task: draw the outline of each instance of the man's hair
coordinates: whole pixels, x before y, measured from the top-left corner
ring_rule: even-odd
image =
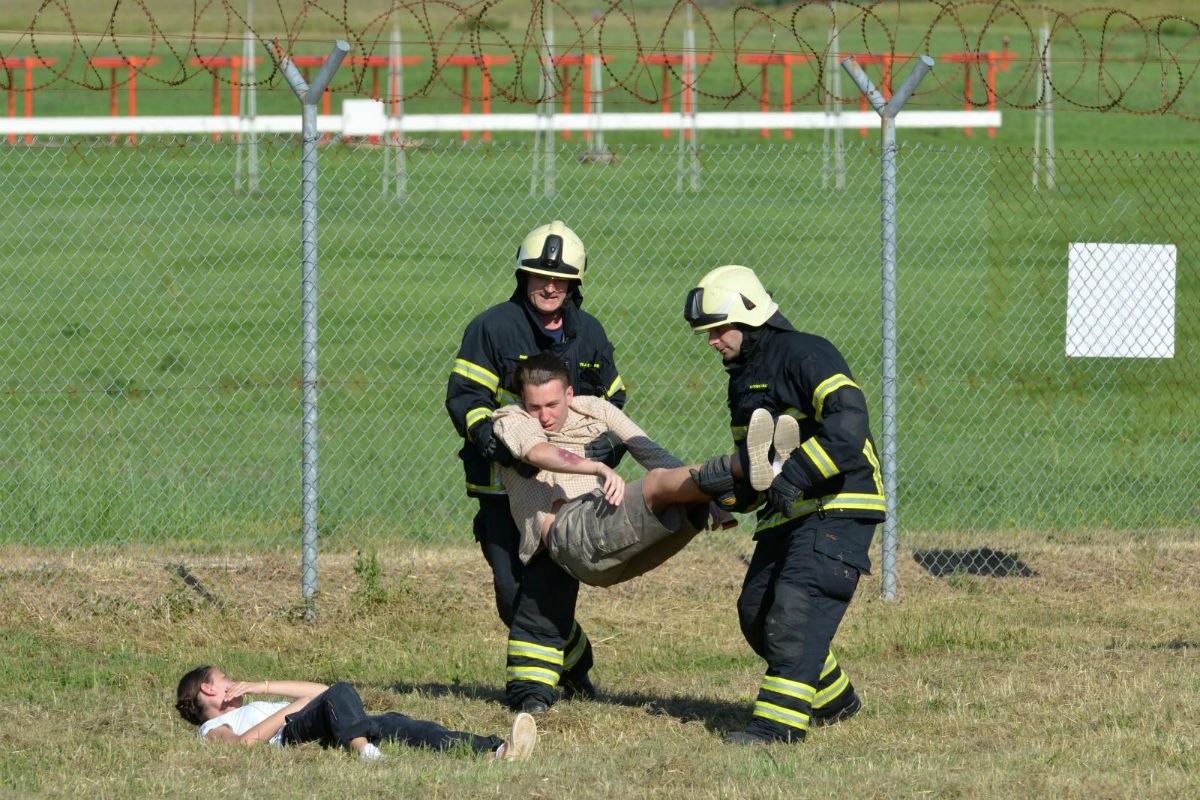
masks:
[[[519,363],[514,372],[513,383],[516,394],[522,396],[526,387],[543,385],[553,380],[561,380],[565,387],[570,387],[571,383],[570,373],[565,362],[557,355],[551,352],[542,352]]]
[[[200,689],[202,684],[206,683],[210,680],[213,667],[210,664],[194,668],[183,676],[178,684],[176,709],[185,720],[195,725],[200,725],[207,721],[207,710],[200,700]]]

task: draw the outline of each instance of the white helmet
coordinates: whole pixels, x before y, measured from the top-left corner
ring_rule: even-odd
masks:
[[[725,265],[712,270],[702,278],[697,287],[689,291],[684,310],[684,317],[696,333],[727,324],[739,324],[754,328],[764,325],[779,308],[750,268],[738,265]]]
[[[577,235],[559,219],[538,227],[526,235],[520,246],[517,255],[517,270],[556,278],[582,281],[586,268],[587,256],[582,242]]]

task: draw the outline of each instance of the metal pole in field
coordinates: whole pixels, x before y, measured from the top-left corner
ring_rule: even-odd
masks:
[[[317,567],[317,446],[317,343],[317,180],[318,104],[332,77],[349,51],[349,44],[337,39],[330,54],[309,86],[290,58],[279,52],[278,43],[272,41],[271,53],[284,77],[302,104],[302,300],[302,472],[301,479],[302,501],[302,583],[304,599],[311,601],[316,591]]]
[[[839,60],[839,32],[836,19],[836,3],[830,2],[830,8],[835,17],[830,29],[828,44],[829,50],[825,73],[826,77],[824,110],[826,117],[823,133],[823,147],[822,188],[829,188],[830,178],[833,177],[833,187],[837,189],[845,189],[844,130],[841,124],[842,103],[841,92],[841,73],[835,68]],[[830,166],[830,140],[832,136],[833,164]]]
[[[403,125],[403,101],[402,54],[399,24],[394,18],[389,55],[389,101],[390,119],[394,130],[389,141],[385,141],[385,151],[391,155],[391,174],[385,174],[385,193],[389,177],[394,185],[394,198],[403,201],[407,195],[406,153],[404,148]]]
[[[1038,68],[1040,101],[1035,113],[1033,188],[1037,190],[1040,176],[1047,189],[1054,189],[1054,153],[1053,130],[1052,99],[1053,88],[1050,75],[1050,34],[1048,26],[1044,22],[1041,31],[1041,45]],[[1045,147],[1041,146],[1043,129],[1045,133]]]
[[[881,117],[882,158],[881,181],[882,233],[881,259],[882,263],[882,450],[880,454],[885,493],[886,518],[883,525],[882,548],[882,598],[895,601],[897,594],[896,569],[896,391],[897,382],[896,351],[896,162],[895,117],[936,62],[927,55],[922,55],[903,85],[886,101],[852,56],[842,61],[842,66]]]
[[[247,0],[246,21],[247,26],[243,47],[243,61],[242,84],[238,89],[240,96],[240,106],[239,125],[240,131],[236,171],[235,188],[240,188],[241,182],[242,155],[244,150],[246,159],[245,190],[249,195],[258,191],[258,168],[257,135],[255,128],[256,108],[256,69],[254,57],[254,36],[252,28],[253,0]]]
[[[692,4],[688,3],[686,10],[686,24],[683,47],[682,62],[680,111],[681,115],[679,152],[677,180],[677,190],[682,190],[686,175],[688,188],[692,191],[699,191],[700,184],[698,148],[698,130],[696,113],[697,95],[695,91],[696,73],[695,44]]]

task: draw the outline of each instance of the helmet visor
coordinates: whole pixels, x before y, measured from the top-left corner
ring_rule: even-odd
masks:
[[[710,313],[704,311],[704,290],[701,286],[690,290],[685,303],[684,315],[686,320],[693,329],[702,330],[725,324],[729,315],[722,310]]]

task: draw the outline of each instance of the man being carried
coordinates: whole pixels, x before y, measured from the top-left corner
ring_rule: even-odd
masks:
[[[653,440],[619,408],[599,397],[574,395],[565,365],[553,354],[540,354],[521,363],[514,373],[514,387],[523,404],[503,407],[495,415],[495,432],[521,463],[501,469],[501,479],[509,494],[513,516],[521,532],[521,558],[530,558],[544,546],[557,563],[584,583],[602,587],[624,582],[653,569],[685,546],[712,518],[713,526],[731,527],[737,523],[712,500],[732,488],[733,479],[743,477],[735,458],[720,455],[701,465],[688,466]],[[628,485],[609,465],[583,457],[584,446],[606,430],[618,437],[632,457],[650,472]]]
[[[604,587],[632,579],[655,567],[682,549],[712,518],[715,525],[732,526],[733,519],[712,502],[732,498],[734,478],[743,477],[739,464],[728,455],[714,457],[703,465],[690,467],[652,440],[618,408],[602,398],[574,394],[566,366],[552,353],[541,353],[520,363],[512,380],[523,405],[508,405],[495,411],[493,431],[521,463],[501,468],[501,477],[520,536],[520,558],[527,562],[545,546],[551,558],[580,582]],[[508,654],[513,670],[508,687],[510,705],[518,706],[528,697],[552,704],[561,669],[560,649],[569,633],[575,607],[573,601],[553,610],[518,602],[514,625],[558,646]],[[648,474],[628,485],[609,465],[583,457],[584,446],[606,430],[614,433]]]

